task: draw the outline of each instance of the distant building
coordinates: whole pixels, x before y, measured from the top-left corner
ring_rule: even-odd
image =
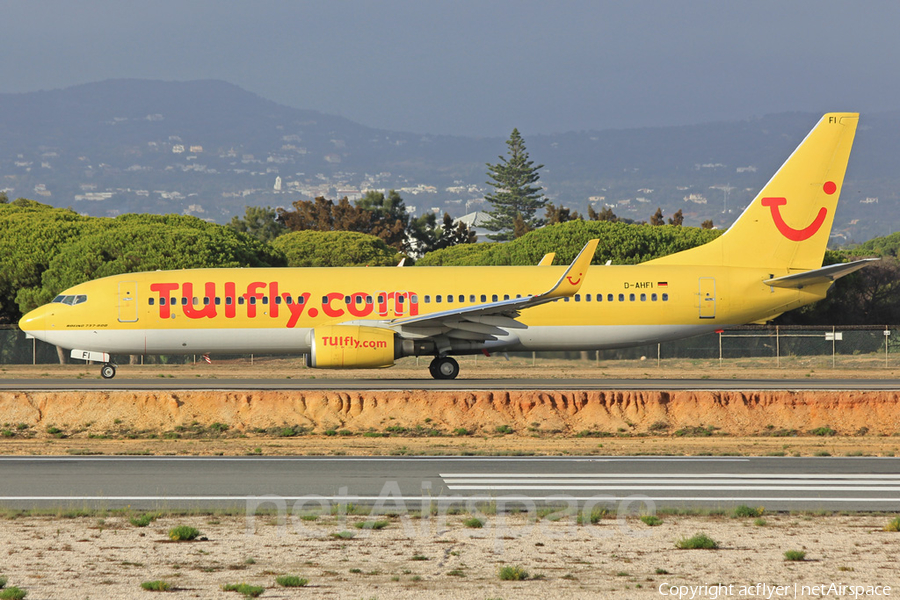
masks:
[[[185,149],[184,145],[180,144],[177,144],[172,146],[172,152],[177,154],[184,153]]]
[[[458,218],[456,221],[464,223],[468,226],[469,230],[474,232],[478,235],[479,241],[487,241],[485,237],[488,233],[493,233],[493,232],[484,228],[483,224],[492,217],[487,213],[482,211],[475,211]]]
[[[274,189],[276,191],[282,191],[282,179],[279,175],[275,180]]]
[[[202,153],[203,149],[202,145],[193,145],[191,146],[190,147],[190,152],[193,153]]]

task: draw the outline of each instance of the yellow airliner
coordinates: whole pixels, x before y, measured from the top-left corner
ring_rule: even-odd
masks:
[[[831,113],[824,116],[727,232],[708,244],[634,266],[589,266],[599,241],[591,239],[569,267],[552,267],[548,256],[537,266],[481,267],[202,269],[137,273],[113,276],[76,285],[20,319],[20,328],[39,339],[71,350],[74,358],[103,362],[102,377],[111,378],[116,372],[109,354],[222,354],[261,353],[305,354],[311,368],[388,368],[401,356],[435,356],[429,368],[434,379],[453,379],[459,374],[459,364],[451,356],[495,351],[586,350],[627,347],[687,337],[737,325],[770,320],[783,312],[822,299],[834,280],[866,265],[867,260],[821,267],[857,124],[858,113]]]

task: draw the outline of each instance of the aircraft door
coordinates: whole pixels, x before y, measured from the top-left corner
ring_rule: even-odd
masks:
[[[715,318],[716,307],[715,290],[715,279],[711,277],[701,277],[699,280],[699,318],[704,319],[711,319]]]
[[[120,282],[118,286],[118,318],[119,322],[138,322],[138,317],[137,282]]]

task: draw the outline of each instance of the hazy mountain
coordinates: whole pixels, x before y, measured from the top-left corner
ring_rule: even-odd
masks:
[[[221,81],[166,82],[139,80],[112,80],[59,90],[0,95],[0,185],[12,197],[23,196],[97,216],[127,212],[184,212],[223,222],[250,204],[288,206],[294,200],[322,194],[331,197],[357,194],[369,188],[399,189],[407,204],[421,210],[447,210],[454,216],[485,207],[479,201],[486,190],[485,165],[506,152],[505,139],[422,135],[371,129],[340,117],[280,105]],[[553,201],[583,212],[589,202],[612,205],[617,215],[646,220],[660,205],[667,215],[682,208],[690,225],[711,217],[718,226],[729,224],[792,151],[821,114],[789,113],[745,120],[680,127],[575,132],[532,136],[522,130],[531,158],[543,165],[541,182]],[[900,223],[897,206],[900,183],[900,112],[863,115],[835,228],[858,241],[893,231]],[[281,191],[273,189],[280,177]]]

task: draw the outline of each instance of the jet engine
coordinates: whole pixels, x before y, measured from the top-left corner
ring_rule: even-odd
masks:
[[[330,369],[353,368],[379,368],[392,366],[396,357],[395,334],[392,330],[372,327],[349,325],[334,325],[314,328],[310,335],[311,351],[307,358],[307,367]]]

